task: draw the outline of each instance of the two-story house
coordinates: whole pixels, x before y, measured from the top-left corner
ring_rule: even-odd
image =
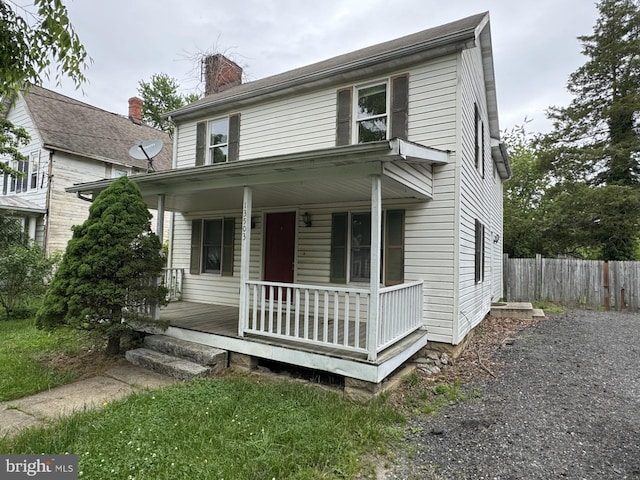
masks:
[[[173,278],[180,272],[182,300],[160,313],[171,325],[164,334],[228,350],[232,358],[267,359],[335,373],[345,377],[377,384],[431,341],[457,345],[485,316],[502,293],[502,184],[510,175],[507,152],[500,141],[489,15],[484,13],[242,85],[240,68],[220,55],[206,62],[209,95],[169,114],[177,129],[173,170],[134,177],[150,207],[176,212],[171,232],[170,269]],[[69,188],[69,192],[97,193],[110,183],[96,182]]]
[[[88,216],[89,202],[65,192],[66,188],[78,183],[133,174],[147,171],[150,162],[130,157],[129,151],[133,146],[147,140],[161,140],[164,146],[151,164],[156,171],[171,168],[172,142],[167,134],[142,124],[142,100],[136,97],[129,99],[129,117],[106,111],[38,86],[31,86],[26,94],[20,94],[5,101],[4,116],[15,125],[25,128],[31,137],[29,143],[19,149],[28,160],[18,161],[0,157],[0,161],[10,162],[14,170],[25,173],[22,177],[0,176],[0,212],[9,213],[21,219],[30,238],[42,245],[47,252],[63,251],[72,235],[71,226],[83,223]]]

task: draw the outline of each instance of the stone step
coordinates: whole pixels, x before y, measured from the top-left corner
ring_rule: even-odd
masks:
[[[159,373],[183,380],[199,376],[204,376],[211,373],[211,368],[193,362],[182,358],[178,358],[170,355],[146,348],[140,348],[131,350],[125,352],[125,356],[128,361],[133,364],[148,369],[153,370]]]
[[[227,352],[223,350],[209,346],[171,337],[164,335],[150,335],[145,337],[144,342],[145,347],[168,355],[185,359],[201,365],[208,366],[215,372],[227,367]]]

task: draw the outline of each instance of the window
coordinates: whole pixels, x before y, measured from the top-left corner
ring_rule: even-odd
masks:
[[[363,143],[384,140],[388,138],[408,139],[408,107],[409,77],[407,73],[390,78],[388,81],[356,87],[343,88],[337,91],[336,106],[336,146],[348,145],[352,143]]]
[[[239,150],[240,114],[235,114],[230,116],[207,121],[208,122],[199,122],[196,126],[196,166],[200,165],[224,163],[238,160]]]
[[[234,227],[235,223],[233,218],[225,218],[223,219],[200,219],[192,221],[191,261],[190,270],[191,274],[213,273],[225,276],[233,276],[234,238]]]
[[[39,165],[40,151],[35,151],[31,153],[31,176],[30,189],[36,189],[38,180],[39,169]]]
[[[349,213],[341,212],[332,214],[330,281],[334,283],[347,283],[348,279],[353,282],[369,282],[370,278],[371,240],[371,212],[365,212]],[[404,210],[386,211],[383,217],[383,229],[381,259],[381,274],[385,285],[401,284],[404,280]]]
[[[365,143],[387,139],[387,84],[383,83],[376,85],[357,88],[356,125],[357,143]]]
[[[350,256],[350,274],[351,281],[358,282],[369,281],[370,277],[371,239],[371,213],[354,213],[351,215]]]
[[[117,168],[119,167],[114,167],[112,171],[112,177],[115,178],[119,178],[124,176],[128,176],[129,173],[127,169]]]
[[[208,122],[208,127],[209,141],[208,145],[209,151],[208,163],[212,164],[219,163],[223,163],[227,162],[228,154],[228,148],[229,126],[228,118],[213,120]]]
[[[475,222],[475,284],[482,282],[484,279],[484,266],[485,258],[484,260],[485,240],[484,241],[485,233],[485,227],[480,221],[476,219]]]
[[[485,173],[485,164],[484,153],[485,149],[484,136],[485,138],[484,126],[477,103],[474,103],[475,131],[475,165],[484,179]]]
[[[28,183],[29,161],[14,161],[12,167],[15,170],[25,174],[21,177],[10,176],[10,180],[9,191],[17,193],[26,192],[28,187]]]

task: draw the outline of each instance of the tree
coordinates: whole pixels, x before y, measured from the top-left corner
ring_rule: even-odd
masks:
[[[197,94],[181,95],[178,92],[178,84],[177,80],[164,73],[152,75],[150,82],[140,81],[138,91],[143,100],[142,119],[146,124],[172,135],[174,128],[171,122],[167,119],[163,118],[163,114],[170,112],[196,100],[199,98]]]
[[[637,204],[637,193],[640,182],[640,6],[638,0],[601,0],[598,4],[599,15],[592,35],[578,37],[583,45],[583,54],[588,57],[587,62],[570,76],[567,89],[575,96],[569,106],[564,108],[554,107],[549,110],[549,116],[554,122],[553,132],[541,138],[539,146],[542,167],[553,177],[553,190],[548,193],[555,197],[556,211],[562,205],[564,217],[583,230],[575,239],[600,250],[602,257],[607,260],[627,260],[635,257],[640,227]],[[567,198],[568,191],[580,197]],[[597,210],[583,210],[592,207]]]
[[[150,321],[149,308],[165,304],[166,289],[156,283],[164,264],[159,238],[150,229],[150,215],[136,184],[126,177],[122,177],[115,181],[96,198],[90,208],[88,219],[80,226],[73,227],[73,237],[69,242],[61,263],[45,296],[43,304],[36,316],[36,324],[42,328],[53,327],[63,324],[98,330],[108,336],[107,353],[116,354],[119,350],[121,336],[134,323]]]
[[[18,219],[0,213],[0,304],[4,309],[4,316],[9,319],[31,314],[28,303],[43,293],[45,289],[45,280],[50,274],[56,258],[48,258],[38,244],[31,244]]]
[[[549,179],[540,172],[538,156],[534,146],[534,140],[526,131],[524,126],[517,126],[510,131],[503,133],[503,141],[508,145],[509,151],[512,176],[504,185],[503,201],[504,215],[504,252],[514,257],[532,257],[537,254],[550,255],[553,249],[549,244],[545,235],[546,225],[546,192],[550,185]]]
[[[27,89],[29,84],[39,84],[43,76],[50,77],[52,73],[59,83],[66,74],[78,87],[86,80],[84,73],[88,59],[87,53],[69,20],[66,8],[60,0],[34,0],[35,11],[7,0],[0,0],[0,96],[2,103],[0,130],[0,153],[22,161],[18,151],[19,146],[25,144],[28,140],[20,129],[14,126],[3,117],[17,92]],[[0,161],[0,173],[6,172],[15,175],[19,174]]]

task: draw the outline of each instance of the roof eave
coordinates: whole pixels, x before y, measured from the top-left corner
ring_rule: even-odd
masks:
[[[129,177],[142,187],[146,184],[152,184],[160,182],[176,182],[194,180],[202,180],[203,175],[208,174],[222,176],[236,177],[244,174],[260,172],[268,173],[277,172],[286,172],[296,168],[305,168],[310,165],[315,166],[324,161],[328,166],[335,165],[343,165],[349,162],[376,162],[400,160],[411,161],[420,161],[425,163],[440,164],[446,163],[448,152],[397,139],[392,140],[352,145],[266,157],[221,164],[182,168],[145,174],[133,175]],[[65,189],[68,193],[95,193],[107,188],[115,179],[102,180],[74,185]]]
[[[188,120],[202,115],[213,109],[233,109],[253,102],[315,89],[325,86],[343,83],[363,77],[403,68],[431,58],[439,57],[451,53],[474,47],[476,43],[476,27],[475,26],[448,35],[386,51],[379,54],[345,63],[334,67],[320,70],[284,81],[265,85],[258,88],[242,91],[235,95],[229,95],[219,99],[213,96],[209,101],[195,104],[191,104],[164,115],[174,121]]]

